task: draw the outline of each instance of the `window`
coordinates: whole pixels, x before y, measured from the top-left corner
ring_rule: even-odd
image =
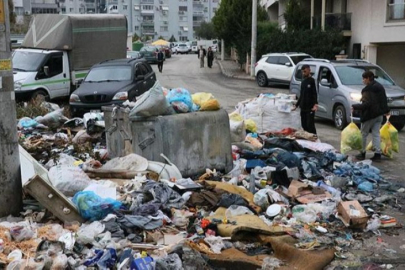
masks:
[[[74,12],[74,8],[70,8],[69,10],[70,12]]]
[[[280,57],[276,56],[270,56],[266,61],[267,63],[272,64],[278,64],[278,58]]]
[[[127,5],[123,5],[123,10],[127,10],[128,8],[128,6]]]
[[[312,58],[312,56],[308,55],[300,55],[298,56],[290,56],[291,60],[295,63],[293,64],[296,64],[301,61],[307,58]]]
[[[375,80],[384,85],[394,85],[394,83],[385,72],[381,69],[375,66],[340,66],[336,67],[336,71],[343,85],[363,85],[362,80],[362,75],[366,70],[372,71],[375,75]]]
[[[161,32],[167,32],[168,30],[168,26],[161,26],[160,29]]]
[[[134,5],[134,10],[140,10],[140,6],[138,5]]]
[[[142,8],[142,10],[153,10],[154,8],[153,7],[155,6],[151,5],[143,5]]]
[[[179,16],[179,21],[182,21],[187,22],[188,21],[188,17],[186,16]]]
[[[55,54],[51,54],[48,59],[46,63],[45,62],[44,67],[48,67],[48,75],[46,74],[42,74],[44,75],[40,77],[46,78],[47,77],[49,78],[57,75],[63,72],[63,54],[61,53],[57,53]]]
[[[187,6],[179,6],[179,13],[180,11],[187,12]]]
[[[333,75],[331,70],[329,68],[325,67],[320,67],[320,69],[318,77],[318,81],[320,84],[322,80],[326,81],[326,82],[331,84],[331,87],[336,88],[337,86],[336,80],[335,79]]]
[[[154,17],[155,16],[142,16],[143,21],[153,21]]]
[[[15,14],[18,15],[24,15],[24,8],[22,7],[15,7]]]
[[[146,65],[144,65],[140,63],[141,64],[139,64],[136,66],[135,77],[137,77],[141,75],[145,76],[146,75],[150,72],[148,71],[147,67],[144,66]]]
[[[111,80],[124,81],[131,80],[132,75],[131,72],[131,67],[127,66],[102,66],[95,68],[91,69],[87,76],[86,75],[85,81],[100,82]]]
[[[179,39],[181,41],[187,41],[188,39],[188,37],[186,36],[180,36]]]
[[[291,63],[288,57],[284,56],[280,56],[278,59],[278,64],[281,65],[285,65],[286,63],[290,63],[291,65]]]
[[[134,29],[135,31],[139,31],[140,27],[139,26],[135,26]]]
[[[302,81],[302,73],[301,69],[302,65],[298,65],[296,70],[294,76],[297,81]],[[316,66],[310,65],[311,73],[311,75],[314,75],[316,68]]]
[[[404,20],[405,18],[405,0],[388,0],[388,13],[387,11],[388,20]]]

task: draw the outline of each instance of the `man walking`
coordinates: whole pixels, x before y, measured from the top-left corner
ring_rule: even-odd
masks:
[[[301,124],[303,129],[309,133],[316,134],[315,121],[314,123],[315,113],[318,109],[317,92],[315,82],[311,75],[311,71],[309,65],[303,65],[301,69],[302,74],[304,79],[301,84],[300,96],[293,110],[294,110],[298,107],[300,107]]]
[[[352,104],[352,110],[360,110],[361,114],[360,118],[361,124],[362,141],[363,145],[360,154],[355,156],[359,160],[365,160],[367,137],[371,129],[372,137],[372,143],[375,150],[374,155],[370,160],[376,161],[381,160],[380,137],[380,129],[383,119],[383,115],[388,115],[390,110],[388,106],[386,93],[384,88],[381,84],[374,80],[374,74],[370,71],[366,71],[362,74],[363,82],[366,86],[362,90],[361,104]]]
[[[204,47],[202,46],[200,46],[200,48],[198,52],[198,57],[200,60],[200,68],[204,68],[204,59],[206,55],[206,50],[202,48]]]
[[[162,73],[163,68],[164,56],[163,51],[164,50],[160,49],[157,55],[157,63],[159,72]]]
[[[208,48],[207,57],[207,64],[209,68],[212,68],[212,66],[214,55],[211,47]]]

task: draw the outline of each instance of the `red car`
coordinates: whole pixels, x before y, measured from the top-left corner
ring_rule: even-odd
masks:
[[[171,52],[170,47],[166,46],[160,46],[163,50],[164,48],[165,57],[167,58],[171,58]]]

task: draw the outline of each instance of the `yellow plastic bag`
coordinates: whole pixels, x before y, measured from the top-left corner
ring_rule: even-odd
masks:
[[[200,92],[192,95],[192,102],[201,107],[203,103],[204,103],[211,99],[215,99],[213,95],[210,93]]]
[[[362,148],[362,135],[360,130],[356,124],[352,122],[342,131],[341,136],[341,153],[345,154],[349,151],[354,150],[361,150]]]
[[[255,121],[251,119],[247,119],[246,121],[245,119],[246,130],[250,131],[248,132],[256,133],[257,131],[257,125]]]
[[[396,129],[388,120],[381,128],[380,131],[380,136],[381,142],[380,146],[382,154],[390,158],[394,157],[393,156],[393,151],[397,152],[398,154],[399,148],[398,132]],[[372,150],[373,148],[372,142],[370,142],[367,147],[367,150]]]
[[[200,109],[202,111],[213,111],[218,110],[220,109],[220,105],[217,99],[211,99],[202,103]]]
[[[234,121],[236,122],[240,122],[244,120],[242,116],[239,113],[233,112],[230,114],[229,115],[229,119]]]

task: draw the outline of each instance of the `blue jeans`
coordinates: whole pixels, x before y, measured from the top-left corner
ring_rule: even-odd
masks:
[[[380,139],[380,130],[381,124],[383,120],[383,116],[379,116],[379,117],[374,118],[361,123],[362,143],[363,143],[362,148],[362,152],[365,152],[366,150],[367,141],[367,137],[371,129],[373,149],[374,148],[375,149],[375,153],[381,153],[381,149],[380,144],[381,144]]]

